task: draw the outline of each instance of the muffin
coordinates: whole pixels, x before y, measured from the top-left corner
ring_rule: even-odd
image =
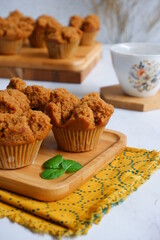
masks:
[[[52,91],[50,101],[47,107],[47,113],[50,117],[53,125],[52,129],[57,143],[58,147],[63,150],[73,152],[82,152],[92,150],[97,144],[102,133],[114,110],[113,106],[104,102],[100,97],[98,93],[93,93],[85,96],[80,100],[74,95],[70,93],[64,89],[56,89]]]
[[[20,12],[17,10],[11,12],[10,13],[7,18],[9,20],[12,22],[13,22],[18,25],[19,25],[20,29],[21,27],[25,33],[26,37],[23,40],[23,46],[29,46],[29,42],[28,38],[31,34],[33,30],[34,26],[34,21],[31,17],[27,16],[25,16]]]
[[[38,152],[40,146],[43,140],[46,136],[50,130],[52,126],[50,123],[50,118],[46,115],[40,111],[35,111],[30,109],[30,102],[25,94],[16,89],[7,89],[0,91],[0,168],[7,169],[13,169],[23,167],[32,164]]]
[[[54,32],[50,32],[50,33],[46,35],[46,42],[48,50],[49,56],[51,58],[61,59],[64,58],[69,58],[74,56],[80,41],[81,33],[81,31],[80,30],[73,27],[64,27]]]
[[[23,43],[23,40],[29,37],[32,32],[33,28],[34,27],[30,24],[24,21],[18,21],[20,20],[15,21],[11,18],[7,18],[9,19],[0,19],[0,54],[16,54],[20,53],[21,48]]]
[[[11,78],[9,83],[7,87],[7,89],[16,89],[22,92],[24,92],[24,91],[26,87],[26,83],[21,79],[17,77],[12,77],[14,78]]]
[[[79,44],[84,45],[92,45],[94,42],[99,31],[100,27],[100,22],[98,16],[97,16],[94,14],[90,15],[88,15],[83,21],[81,28],[81,29],[83,32],[82,38],[81,39],[81,43]]]
[[[48,116],[46,116],[43,112],[30,110],[27,112],[25,112],[21,115],[14,114],[4,113],[0,115],[0,169],[14,169],[24,167],[33,164],[39,150],[41,143],[48,133],[51,127],[50,120]]]
[[[27,86],[24,91],[24,92],[30,101],[30,107],[35,110],[40,110],[44,112],[48,103],[50,98],[50,94],[51,90],[43,87],[44,86],[38,86],[35,85],[31,86]]]
[[[0,54],[17,54],[20,52],[22,45],[23,34],[21,30],[21,29],[18,28],[15,23],[10,22],[10,20],[2,19],[0,21]]]
[[[58,28],[61,28],[61,24],[54,18],[50,16],[44,15],[42,15],[36,20],[34,29],[32,33],[32,34],[29,39],[30,41],[30,45],[33,47],[42,48],[46,46],[45,39],[45,33],[46,27],[48,24],[51,29],[51,26],[54,30]]]

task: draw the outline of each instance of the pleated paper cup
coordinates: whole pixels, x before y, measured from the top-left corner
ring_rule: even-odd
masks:
[[[70,58],[74,56],[76,52],[77,48],[79,44],[79,41],[78,41],[71,43],[60,44],[50,40],[47,40],[46,43],[48,49],[49,57],[52,58],[57,59]]]
[[[20,168],[33,164],[38,153],[42,140],[37,140],[33,142],[28,144],[7,146],[8,145],[0,145],[0,168],[3,169],[15,169]]]
[[[93,31],[95,32],[83,32],[83,34],[81,40],[80,45],[91,45],[95,42],[97,34],[98,34],[98,31]]]
[[[19,54],[21,50],[23,41],[21,40],[23,39],[14,40],[10,40],[2,38],[0,38],[0,54],[6,55],[10,55]]]
[[[100,138],[100,136],[103,131],[105,127],[106,126],[101,126],[103,127],[98,127],[91,130],[71,130],[63,128],[53,127],[53,131],[58,147],[63,150],[71,152],[80,152],[89,151],[91,150],[97,145]]]

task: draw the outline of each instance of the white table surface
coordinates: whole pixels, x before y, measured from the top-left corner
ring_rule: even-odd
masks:
[[[115,240],[119,239],[128,240],[160,240],[160,182],[160,171],[156,171],[151,177],[150,180],[141,186],[137,191],[132,193],[123,203],[111,209],[109,213],[104,216],[99,225],[93,225],[86,236],[81,236],[73,238],[64,238],[62,239],[93,240],[101,239],[99,240]],[[147,112],[139,112],[119,109],[115,109],[114,115],[111,118],[107,128],[120,131],[127,135],[127,145],[129,146],[141,148],[160,150],[160,110],[156,110]],[[27,81],[28,85],[36,84],[51,88],[63,87],[80,97],[85,94],[95,91],[99,91],[100,87],[110,85],[116,84],[118,83],[112,66],[108,46],[103,46],[103,58],[92,71],[84,81],[82,84],[68,84],[37,81]],[[42,235],[42,234],[33,233],[29,230],[15,223],[10,222],[7,218],[0,219],[0,240],[50,240],[54,238],[46,234]],[[0,89],[5,89],[5,88],[9,81],[6,79],[0,79]]]

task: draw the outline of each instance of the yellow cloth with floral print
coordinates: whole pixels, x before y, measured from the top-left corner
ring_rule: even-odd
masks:
[[[25,197],[2,190],[0,190],[0,217],[8,217],[9,219],[27,227],[34,231],[39,232],[48,233],[52,235],[62,236],[86,234],[88,230],[92,225],[93,223],[98,224],[104,214],[108,212],[111,207],[121,202],[131,193],[135,190],[148,179],[153,171],[157,170],[160,166],[160,152],[143,150],[143,149],[127,148],[108,165],[89,181],[67,197],[62,200],[54,202],[42,202]]]

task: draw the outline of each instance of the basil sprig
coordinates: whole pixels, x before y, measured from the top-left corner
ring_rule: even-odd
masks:
[[[79,163],[75,161],[69,159],[65,159],[61,156],[63,155],[57,155],[52,158],[48,160],[43,164],[43,168],[46,169],[41,173],[41,177],[44,179],[54,179],[58,178],[64,174],[65,173],[75,172],[81,169],[82,167],[83,166]]]

